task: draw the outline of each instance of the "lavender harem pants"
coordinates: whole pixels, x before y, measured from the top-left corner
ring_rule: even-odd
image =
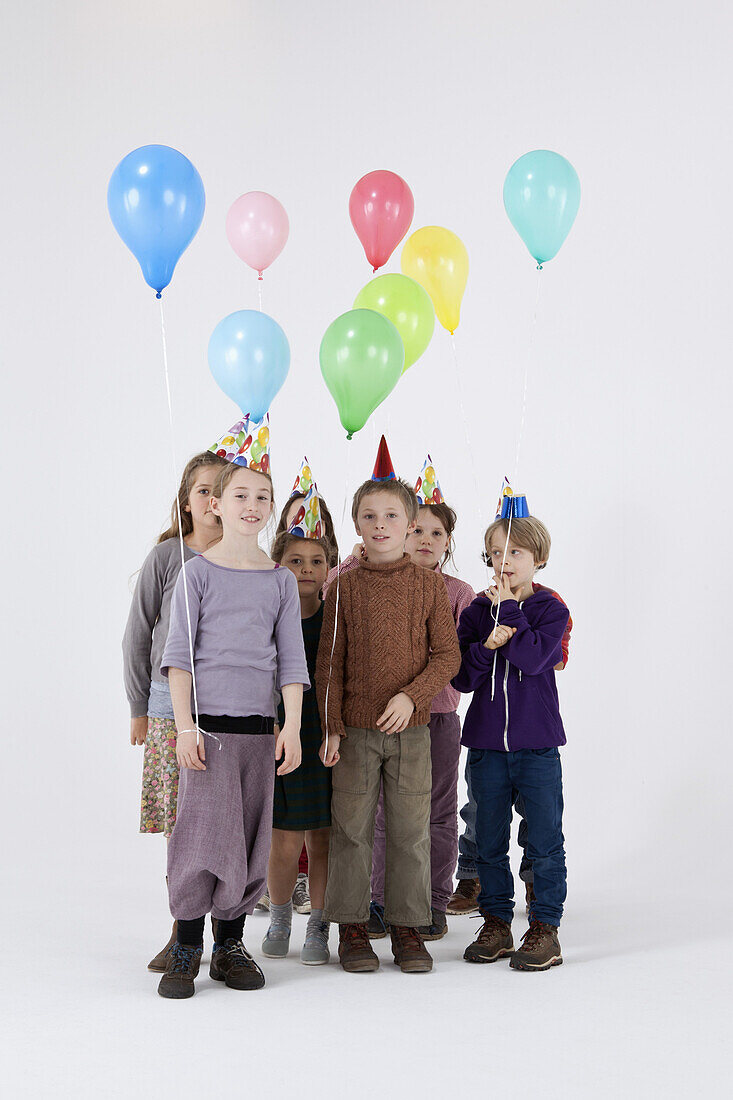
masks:
[[[429,723],[432,770],[432,783],[430,817],[431,907],[444,912],[453,891],[453,877],[458,851],[458,773],[461,744],[460,721],[456,712],[431,714]],[[383,799],[381,793],[375,823],[371,885],[371,899],[384,906],[385,850],[385,825]]]
[[[205,737],[206,771],[180,769],[177,819],[168,847],[168,877],[170,910],[175,919],[193,920],[209,912],[216,919],[229,920],[251,913],[265,890],[272,826],[275,759],[273,734],[217,734],[222,746],[220,750],[214,737]]]

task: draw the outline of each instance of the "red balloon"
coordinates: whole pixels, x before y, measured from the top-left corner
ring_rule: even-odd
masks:
[[[349,203],[349,211],[352,223],[374,272],[386,263],[409,229],[414,213],[414,198],[408,185],[401,177],[390,171],[380,170],[369,173],[360,179],[352,191]]]

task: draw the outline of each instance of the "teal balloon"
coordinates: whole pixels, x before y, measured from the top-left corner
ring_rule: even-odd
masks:
[[[339,412],[340,419],[349,439],[363,427],[373,412],[395,387],[403,371],[405,359],[405,352],[401,337],[395,325],[380,313],[369,309],[354,309],[338,317],[327,329],[321,343],[319,356],[322,374]]]
[[[521,156],[510,168],[504,184],[503,199],[506,212],[511,222],[539,266],[555,257],[572,228],[580,204],[580,181],[571,163],[558,153],[546,150],[537,150]]]

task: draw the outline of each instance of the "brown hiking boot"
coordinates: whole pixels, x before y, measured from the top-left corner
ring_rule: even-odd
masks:
[[[455,915],[469,914],[478,911],[478,898],[480,891],[480,884],[478,878],[459,879],[457,886],[447,905],[446,910],[448,914]]]
[[[525,910],[527,918],[529,919],[534,901],[536,900],[532,882],[526,882],[526,903]]]
[[[355,973],[376,971],[379,967],[379,960],[370,944],[366,923],[339,924],[339,944],[338,951],[340,963],[345,971]]]
[[[171,936],[168,942],[154,958],[149,962],[147,967],[149,971],[165,973],[168,956],[173,945],[176,941],[177,933],[177,921],[174,921]]]
[[[195,992],[194,980],[198,974],[202,953],[202,946],[195,947],[175,942],[169,952],[165,972],[159,983],[158,992],[162,997],[170,999],[185,999],[193,996]]]
[[[484,923],[475,941],[466,948],[463,956],[465,960],[476,963],[491,963],[502,957],[512,955],[514,948],[510,923],[491,914],[486,914],[484,918]]]
[[[522,938],[522,946],[514,954],[510,962],[510,966],[515,969],[529,971],[542,971],[563,963],[557,927],[535,920],[531,920],[529,929]]]
[[[390,925],[391,944],[395,964],[400,966],[402,973],[418,973],[431,971],[433,966],[433,960],[424,945],[423,941],[416,928],[412,927]]]

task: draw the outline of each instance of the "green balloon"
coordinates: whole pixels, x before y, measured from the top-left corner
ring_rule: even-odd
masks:
[[[404,372],[424,353],[433,335],[435,316],[432,302],[426,290],[414,280],[402,274],[384,274],[372,280],[361,289],[354,303],[354,308],[364,308],[374,310],[389,319],[398,330],[405,349]]]
[[[349,439],[363,427],[373,412],[395,387],[403,371],[405,352],[400,335],[395,326],[384,315],[369,309],[356,309],[340,315],[327,329],[321,343],[319,356],[322,374],[339,412],[340,419]]]

